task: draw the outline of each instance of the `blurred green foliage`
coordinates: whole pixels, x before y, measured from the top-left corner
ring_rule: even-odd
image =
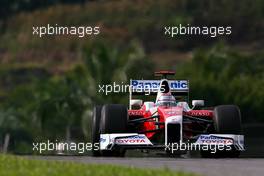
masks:
[[[79,5],[60,5],[52,6],[47,9],[39,9],[29,13],[22,12],[14,16],[10,15],[3,28],[4,30],[0,36],[0,47],[11,52],[17,57],[21,57],[22,51],[26,51],[40,54],[48,49],[51,56],[55,52],[65,49],[69,53],[78,49],[83,42],[91,39],[81,40],[77,40],[61,36],[59,39],[55,37],[44,38],[32,37],[32,26],[40,26],[48,24],[55,25],[97,25],[101,27],[101,35],[96,37],[102,39],[124,44],[129,40],[136,38],[140,40],[147,52],[151,51],[172,50],[188,50],[202,46],[207,46],[220,40],[226,40],[228,43],[240,45],[249,42],[261,41],[264,35],[264,2],[261,0],[250,1],[246,0],[236,1],[221,0],[215,1],[202,0],[198,1],[194,0],[180,0],[178,1],[162,0],[153,1],[149,0],[132,1],[122,0],[111,0],[109,1],[94,1]],[[197,36],[180,36],[176,38],[169,39],[163,35],[164,31],[164,26],[171,25],[176,26],[181,23],[196,26],[232,26],[232,35],[213,38],[196,35]],[[49,42],[54,42],[54,48],[50,49]]]
[[[22,11],[30,11],[34,10],[38,8],[43,8],[48,6],[57,4],[62,3],[83,3],[86,1],[84,0],[3,0],[1,1],[0,12],[0,19],[7,18],[9,17],[7,16],[12,16],[12,15]]]
[[[110,47],[105,44],[99,43],[94,43],[83,47],[83,62],[61,76],[50,76],[44,79],[36,79],[40,76],[30,75],[32,79],[20,84],[16,83],[16,87],[9,91],[9,93],[1,103],[0,110],[0,132],[2,142],[6,134],[11,134],[11,144],[10,149],[16,152],[25,152],[25,150],[17,151],[22,142],[24,146],[26,141],[31,148],[31,141],[39,141],[47,139],[54,141],[89,140],[90,136],[90,127],[91,109],[95,104],[112,103],[127,103],[128,95],[126,94],[121,95],[111,94],[106,96],[103,92],[99,93],[99,85],[113,84],[113,82],[124,84],[128,83],[130,78],[135,78],[142,74],[145,75],[147,69],[152,72],[149,62],[145,57],[144,50],[135,42],[133,42],[122,49],[118,49],[118,47]],[[15,135],[18,131],[22,134],[18,137]]]
[[[59,76],[51,76],[45,79],[40,80],[34,79],[28,84],[22,84],[13,89],[1,104],[0,112],[0,131],[3,138],[6,133],[11,133],[12,140],[10,148],[16,152],[25,152],[25,145],[27,140],[29,147],[32,141],[40,141],[45,139],[66,141],[75,140],[90,140],[91,110],[95,104],[117,103],[128,104],[128,93],[113,93],[106,96],[103,92],[98,93],[99,85],[113,84],[113,82],[126,85],[130,79],[150,79],[153,72],[152,63],[146,58],[143,50],[138,44],[132,43],[122,50],[117,47],[110,47],[106,44],[96,43],[92,45],[88,45],[83,48],[83,63],[77,66],[63,75]],[[252,122],[263,122],[264,120],[262,116],[263,112],[264,94],[263,90],[264,82],[264,66],[263,53],[253,54],[241,54],[234,50],[230,50],[221,43],[208,50],[201,49],[196,51],[192,60],[172,69],[176,69],[176,78],[190,80],[190,85],[191,99],[205,99],[207,106],[213,106],[221,104],[237,104],[241,109],[244,124],[245,123]]]
[[[177,68],[176,72],[178,78],[186,78],[190,80],[190,91],[192,99],[204,99],[208,107],[209,106],[213,106],[221,104],[235,104],[240,107],[242,115],[242,121],[245,123],[250,123],[264,121],[263,115],[264,111],[262,107],[264,100],[264,53],[248,54],[242,54],[237,51],[229,49],[222,44],[220,44],[210,49],[199,49],[194,55],[192,62],[185,63]]]

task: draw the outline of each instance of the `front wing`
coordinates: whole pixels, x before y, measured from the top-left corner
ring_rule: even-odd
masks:
[[[184,143],[181,140],[180,143],[164,144],[161,145],[152,143],[144,134],[132,133],[117,133],[113,134],[101,134],[100,137],[100,150],[112,150],[116,147],[126,148],[131,149],[164,149],[174,145],[181,145],[177,147],[180,149],[180,146],[185,145],[189,145],[196,146],[195,150],[196,148],[197,150],[197,145],[201,151],[204,147],[202,146],[214,146],[218,147],[219,146],[226,147],[231,146],[235,148],[235,149],[239,151],[243,151],[245,150],[244,145],[244,135],[224,134],[203,134],[199,135],[195,138]]]

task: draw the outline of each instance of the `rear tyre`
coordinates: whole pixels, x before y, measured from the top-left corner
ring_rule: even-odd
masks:
[[[111,105],[106,105],[102,107],[101,116],[100,132],[103,134],[118,133],[125,133],[127,130],[127,128],[128,114],[126,106],[117,104],[109,104]],[[112,151],[104,151],[100,153],[104,156],[117,156],[121,157],[125,155],[125,151],[126,150],[117,148]]]
[[[213,119],[214,123],[215,133],[220,134],[242,134],[241,117],[240,111],[238,107],[234,105],[222,105],[214,108],[214,115]],[[241,153],[234,148],[232,148],[232,150],[215,151],[217,152],[215,153],[211,153],[211,151],[201,151],[201,156],[204,157],[208,158],[215,157],[219,158],[226,157],[238,157]]]
[[[100,138],[100,134],[99,130],[101,117],[101,112],[102,106],[96,106],[96,108],[95,106],[93,110],[92,121],[92,134],[91,132],[92,136],[92,156],[100,156],[99,144]]]

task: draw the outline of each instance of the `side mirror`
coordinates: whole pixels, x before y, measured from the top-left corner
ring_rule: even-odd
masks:
[[[194,107],[198,107],[201,106],[199,107],[204,106],[204,100],[192,100],[192,106]]]
[[[143,102],[141,99],[134,99],[130,100],[130,106],[142,106]]]

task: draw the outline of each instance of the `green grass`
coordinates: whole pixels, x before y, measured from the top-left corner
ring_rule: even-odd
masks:
[[[91,176],[150,176],[156,176],[160,175],[165,176],[195,176],[192,174],[172,171],[165,168],[163,169],[142,169],[131,167],[125,167],[109,165],[83,164],[79,163],[54,161],[48,161],[27,159],[20,157],[16,156],[4,155],[0,155],[0,176],[20,176],[24,175],[29,176]]]

